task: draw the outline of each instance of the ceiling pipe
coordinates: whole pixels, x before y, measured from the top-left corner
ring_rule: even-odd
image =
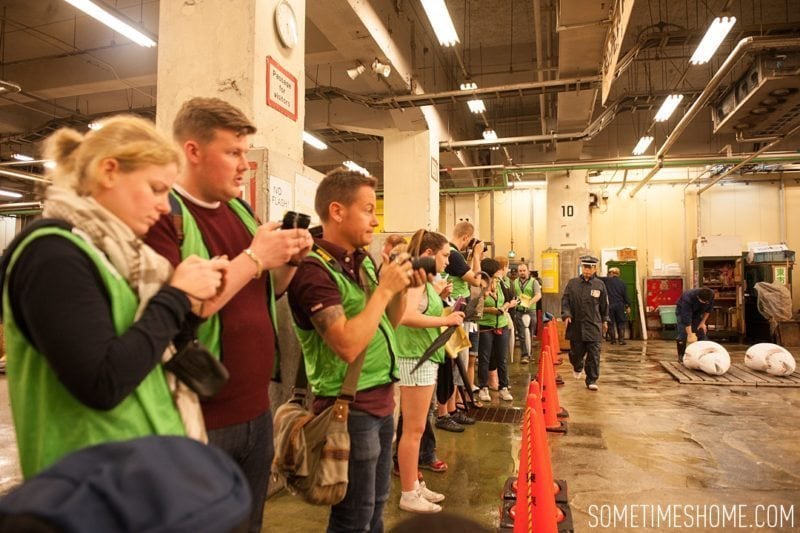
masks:
[[[465,102],[474,98],[483,96],[501,98],[550,93],[570,92],[595,89],[600,86],[600,76],[589,76],[581,78],[573,78],[505,85],[480,88],[468,91],[461,90],[393,96],[381,98],[375,98],[358,94],[335,87],[316,87],[307,91],[306,100],[339,98],[375,109],[391,109],[408,108],[431,105],[441,105],[461,101]]]
[[[440,172],[455,172],[463,170],[502,170],[506,172],[537,173],[551,171],[582,170],[601,170],[642,169],[651,167],[653,161],[649,158],[635,157],[619,159],[565,161],[514,166],[492,165],[482,165],[466,167],[454,167],[450,169],[441,169]],[[722,164],[736,164],[753,155],[749,153],[739,155],[735,157],[722,157],[716,153],[711,154],[696,154],[684,156],[677,156],[666,158],[662,161],[663,167],[689,167]],[[800,162],[800,154],[792,152],[778,152],[770,154],[764,154],[749,161],[755,163],[793,163]]]
[[[733,172],[734,172],[770,148],[776,145],[785,139],[790,137],[799,131],[800,131],[800,124],[799,124],[784,135],[763,146],[763,147],[723,173],[715,177],[706,185],[698,191],[698,196],[715,185],[718,182]]]
[[[537,73],[537,81],[543,81],[543,67],[544,65],[542,57],[542,34],[541,11],[541,0],[533,0],[533,5],[535,41],[535,46]],[[540,94],[538,99],[540,112],[541,132],[543,135],[547,130],[547,118],[545,108],[545,94]]]
[[[582,131],[569,133],[555,133],[540,135],[509,137],[495,139],[491,140],[481,139],[462,141],[440,141],[440,149],[451,150],[460,148],[490,146],[513,144],[527,144],[582,141],[588,141],[603,130],[616,116],[619,112],[623,102],[627,102],[629,97],[608,107]]]
[[[638,183],[628,195],[632,197],[657,173],[660,168],[659,164],[669,150],[688,127],[690,123],[716,92],[723,80],[730,72],[738,61],[746,54],[776,48],[800,48],[800,38],[774,37],[748,37],[739,41],[734,50],[730,53],[699,96],[695,100],[656,153],[655,157],[656,163],[651,172],[648,179]]]

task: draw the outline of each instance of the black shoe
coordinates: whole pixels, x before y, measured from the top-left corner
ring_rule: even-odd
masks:
[[[447,431],[459,433],[465,430],[464,426],[455,421],[450,415],[442,417],[438,417],[435,423],[435,427]]]
[[[613,339],[609,341],[611,345],[612,344],[616,344],[616,340]]]
[[[450,418],[459,424],[464,425],[474,425],[476,421],[474,418],[468,416],[466,412],[460,410],[455,413],[450,415]]]
[[[528,356],[522,356],[520,360],[520,364],[529,364],[530,361]]]
[[[628,344],[623,340],[621,340],[617,343],[620,345],[624,345]]]

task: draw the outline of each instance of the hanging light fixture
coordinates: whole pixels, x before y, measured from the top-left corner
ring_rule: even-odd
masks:
[[[735,17],[716,17],[701,41],[690,60],[690,63],[694,65],[707,63],[714,54],[737,20]]]
[[[346,72],[350,79],[354,80],[366,71],[366,67],[359,62],[357,66],[353,68],[347,70]]]
[[[477,84],[474,82],[468,81],[470,82],[465,82],[460,84],[460,90],[465,91],[470,90],[474,90],[478,88]]]
[[[432,27],[441,45],[445,47],[449,47],[454,46],[460,42],[444,0],[420,0]]]
[[[486,140],[495,140],[498,138],[496,133],[493,129],[489,128],[486,128],[483,132],[483,138]]]
[[[328,148],[326,144],[318,138],[308,132],[304,131],[302,137],[304,142],[319,150],[325,150]]]
[[[477,114],[484,112],[486,109],[483,101],[479,99],[474,99],[476,100],[471,100],[467,102],[469,108],[472,113]]]
[[[684,97],[682,94],[674,94],[667,97],[659,109],[654,119],[657,122],[663,122],[669,119]]]
[[[107,6],[102,7],[96,3],[90,0],[64,0],[68,3],[92,17],[141,46],[149,48],[156,46],[156,41],[142,31],[133,26],[132,22],[126,21],[127,17]]]
[[[11,156],[14,160],[26,162],[34,161],[34,158],[30,156],[24,154],[18,153],[12,153]]]
[[[366,176],[370,173],[363,167],[351,160],[343,161],[343,165],[354,172],[358,172]]]
[[[653,141],[655,139],[651,136],[642,136],[636,145],[633,150],[633,155],[642,155],[647,149]]]

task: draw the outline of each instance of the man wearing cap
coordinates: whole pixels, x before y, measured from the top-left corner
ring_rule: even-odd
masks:
[[[713,290],[707,287],[702,287],[685,291],[678,300],[676,309],[678,334],[677,341],[678,360],[682,363],[687,343],[687,338],[691,337],[691,341],[707,339],[707,330],[706,321],[713,307]]]
[[[620,269],[616,267],[610,267],[608,271],[609,276],[602,279],[606,286],[609,302],[609,311],[611,322],[609,331],[611,344],[616,344],[616,338],[615,336],[618,332],[619,344],[625,346],[625,332],[628,320],[627,314],[630,309],[630,305],[627,293],[627,288],[625,282],[620,279]]]
[[[595,275],[598,261],[596,257],[586,255],[580,258],[582,274],[568,282],[562,297],[562,318],[566,325],[566,336],[571,346],[569,355],[574,377],[578,380],[585,369],[585,382],[588,389],[594,391],[598,390],[598,385],[601,341],[607,330],[608,316],[608,298],[605,284]]]

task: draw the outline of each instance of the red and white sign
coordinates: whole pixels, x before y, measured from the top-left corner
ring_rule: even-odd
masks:
[[[267,56],[266,87],[268,105],[295,121],[297,120],[298,114],[298,86],[297,79],[282,67],[269,56]]]

